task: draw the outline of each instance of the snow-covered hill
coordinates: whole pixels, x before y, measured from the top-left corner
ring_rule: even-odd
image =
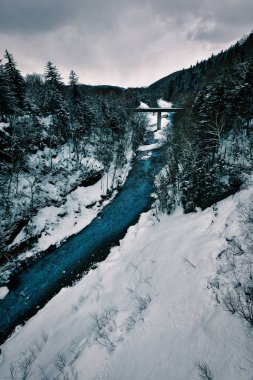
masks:
[[[239,200],[248,201],[252,188],[220,202],[215,210],[211,208],[184,216],[179,208],[172,216],[160,215],[159,223],[151,211],[142,215],[138,224],[130,228],[127,234],[118,247],[113,248],[108,258],[73,287],[64,289],[55,297],[23,327],[17,328],[15,333],[2,347],[2,363],[0,367],[1,379],[10,378],[10,369],[14,374],[14,379],[22,378],[22,371],[28,371],[31,379],[123,379],[198,379],[199,373],[198,363],[206,363],[213,375],[213,379],[247,380],[252,379],[252,345],[246,325],[226,311],[220,300],[209,285],[218,272],[217,256],[227,245],[226,238],[239,231],[237,206]]]
[[[245,320],[236,317],[226,310],[223,301],[227,290],[235,281],[234,275],[243,284],[242,262],[247,259],[245,254],[233,255],[233,264],[229,262],[229,243],[236,238],[239,243],[243,234],[242,209],[251,204],[252,184],[245,189],[208,209],[185,215],[179,207],[172,215],[157,214],[154,210],[142,215],[138,223],[130,228],[118,247],[113,248],[108,258],[72,287],[63,289],[41,310],[22,327],[17,327],[15,332],[1,348],[0,379],[88,379],[129,380],[170,379],[179,380],[204,378],[224,380],[252,380],[253,355],[251,333]]]

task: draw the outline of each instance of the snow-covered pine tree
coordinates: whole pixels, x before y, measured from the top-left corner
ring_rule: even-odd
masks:
[[[42,76],[39,74],[34,73],[32,74],[28,74],[25,79],[26,83],[26,102],[28,106],[29,111],[36,117],[37,116],[41,116],[43,109],[43,100],[44,86],[44,82]]]
[[[44,72],[44,76],[46,84],[56,88],[56,89],[61,90],[63,84],[62,79],[62,78],[55,65],[53,65],[53,63],[49,61],[46,65],[45,68]]]
[[[10,85],[4,66],[0,60],[0,121],[6,121],[9,115],[13,113],[15,108],[15,104],[14,99],[11,93]]]
[[[5,72],[8,79],[10,91],[10,95],[12,99],[11,102],[16,105],[15,106],[15,111],[18,112],[23,111],[25,107],[25,82],[20,72],[17,68],[17,66],[14,60],[13,55],[6,50],[5,52],[5,56],[6,62],[4,65]]]
[[[74,102],[79,99],[80,99],[80,92],[78,86],[78,79],[79,79],[76,73],[72,70],[71,71],[69,75],[69,79],[70,93],[70,97],[73,102]]]
[[[84,124],[84,112],[81,92],[78,85],[78,77],[76,73],[72,70],[71,71],[69,75],[69,105],[70,115],[72,123],[76,122],[80,124]]]
[[[66,141],[68,137],[68,124],[69,116],[66,103],[64,98],[63,89],[63,84],[61,76],[58,71],[58,69],[54,66],[52,62],[47,62],[44,73],[45,84],[44,99],[44,111],[46,115],[50,115],[53,117],[55,126],[58,127],[62,138]]]

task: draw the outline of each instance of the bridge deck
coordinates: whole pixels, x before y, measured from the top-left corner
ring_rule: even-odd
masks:
[[[157,113],[157,130],[161,130],[161,116],[162,112],[176,112],[184,110],[183,108],[131,108],[133,109],[128,109],[129,111],[136,112],[140,112],[151,113],[149,112]]]
[[[136,112],[160,112],[158,113],[163,112],[177,112],[185,109],[183,108],[133,108],[128,110],[131,110],[129,111]]]

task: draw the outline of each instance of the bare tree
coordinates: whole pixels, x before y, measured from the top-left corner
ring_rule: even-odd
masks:
[[[110,351],[114,351],[116,348],[116,344],[111,340],[110,335],[116,328],[116,323],[114,318],[118,311],[116,308],[107,308],[109,309],[105,309],[103,313],[99,315],[98,313],[94,313],[92,317],[93,321],[91,328],[91,336],[94,342],[95,342],[105,347]]]
[[[207,380],[213,380],[213,378],[212,373],[210,369],[205,361],[201,361],[196,364],[198,371],[198,372],[200,379]]]

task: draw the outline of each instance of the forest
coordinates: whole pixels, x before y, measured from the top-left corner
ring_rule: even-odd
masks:
[[[11,245],[17,235],[41,207],[61,204],[64,198],[81,184],[98,180],[114,163],[113,188],[118,187],[117,168],[123,168],[129,146],[135,151],[144,137],[145,123],[143,117],[130,115],[128,109],[139,105],[142,100],[152,107],[160,97],[172,102],[176,106],[184,107],[184,111],[174,115],[173,124],[167,134],[167,152],[163,156],[163,168],[156,181],[156,191],[159,201],[159,210],[171,213],[178,204],[182,204],[186,213],[199,208],[203,209],[238,191],[246,180],[252,166],[253,68],[253,33],[249,36],[228,49],[193,66],[170,75],[146,88],[124,88],[109,86],[89,86],[80,84],[76,73],[72,70],[69,75],[69,84],[65,85],[57,68],[52,62],[47,62],[43,75],[33,74],[22,77],[12,54],[7,51],[0,65],[0,157],[1,173],[0,177],[1,195],[1,258],[2,262],[31,247],[39,236],[27,230],[28,239],[20,245]],[[48,191],[46,184],[54,184],[58,190],[57,195]],[[95,158],[100,164],[99,168],[86,157]],[[107,188],[108,196],[113,191]]]
[[[95,87],[79,85],[77,74],[72,70],[69,75],[69,84],[65,85],[57,68],[52,62],[47,62],[43,75],[33,74],[23,77],[20,72],[12,54],[6,50],[4,58],[0,63],[0,199],[0,212],[1,226],[0,245],[1,249],[0,262],[4,263],[16,255],[30,248],[38,239],[38,233],[33,232],[34,226],[28,226],[28,222],[41,208],[60,205],[66,201],[66,196],[72,192],[79,186],[86,186],[100,180],[105,173],[113,171],[111,189],[107,182],[105,192],[108,198],[113,190],[119,186],[119,171],[126,164],[128,149],[136,150],[143,138],[145,120],[141,117],[132,117],[126,109],[139,103],[137,93],[133,88],[128,91],[110,86]],[[24,227],[26,231],[27,238],[19,244],[9,247],[19,233]]]
[[[252,123],[253,113],[253,33],[247,38],[231,47],[227,50],[200,63],[195,66],[165,78],[150,86],[149,90],[152,92],[163,93],[164,98],[170,99],[176,104],[184,107],[185,111],[175,115],[172,129],[168,132],[168,150],[164,162],[164,167],[157,184],[157,189],[160,199],[160,206],[162,210],[170,212],[179,201],[187,213],[199,208],[203,209],[214,204],[239,190],[246,179],[252,168],[253,128]]]

